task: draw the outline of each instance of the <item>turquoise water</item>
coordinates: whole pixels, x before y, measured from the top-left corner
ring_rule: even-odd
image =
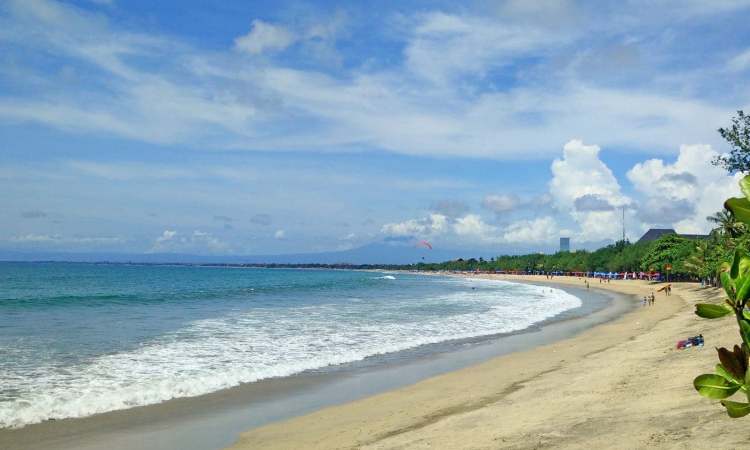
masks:
[[[249,269],[170,266],[107,265],[54,263],[0,263],[0,427],[16,427],[53,418],[81,417],[97,413],[157,403],[179,397],[199,395],[266,378],[286,376],[440,342],[518,331],[582,304],[578,298],[557,289],[504,282],[351,271]]]

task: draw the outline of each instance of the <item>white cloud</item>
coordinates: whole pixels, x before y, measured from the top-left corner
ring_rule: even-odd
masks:
[[[209,253],[224,253],[231,252],[229,245],[210,233],[196,230],[188,234],[181,233],[175,230],[164,230],[162,234],[156,238],[153,245],[150,250],[151,253],[161,252],[174,253],[194,253],[198,254]]]
[[[643,194],[647,201],[646,206],[656,211],[661,211],[667,223],[673,224],[677,231],[685,233],[704,233],[710,230],[710,225],[705,218],[721,209],[726,198],[739,195],[738,182],[742,175],[730,176],[722,169],[710,163],[719,154],[708,145],[682,145],[677,160],[671,165],[660,159],[652,159],[635,165],[626,175],[634,187]],[[664,225],[654,220],[647,225]]]
[[[270,51],[280,51],[285,49],[294,43],[297,38],[294,34],[282,26],[275,25],[258,20],[254,20],[251,25],[251,29],[248,34],[235,38],[235,49],[255,55]]]
[[[282,240],[285,239],[286,235],[286,234],[285,230],[281,229],[278,230],[274,232],[274,238],[278,240]]]
[[[516,208],[520,204],[520,200],[518,196],[514,194],[492,194],[485,197],[482,202],[482,206],[487,209],[498,214],[510,211]]]
[[[475,241],[496,242],[497,240],[497,229],[495,226],[485,223],[481,217],[481,216],[474,214],[469,214],[467,215],[456,219],[453,228],[454,232],[460,237],[470,238]]]
[[[176,237],[177,233],[176,231],[172,230],[165,230],[156,240],[156,245],[159,245],[163,244],[172,240]]]
[[[42,234],[28,233],[11,237],[9,242],[20,243],[37,243],[66,245],[71,244],[85,245],[92,244],[97,245],[118,244],[126,241],[121,237],[102,237],[80,236],[65,236],[58,234]]]
[[[502,237],[503,241],[507,243],[522,243],[545,244],[553,243],[559,236],[559,228],[554,218],[547,216],[531,220],[522,220],[511,224],[503,230]]]
[[[685,142],[717,142],[715,131],[737,107],[748,103],[747,96],[734,96],[730,106],[684,95],[695,90],[679,85],[670,90],[640,82],[638,90],[580,80],[561,69],[558,77],[543,77],[548,82],[523,82],[501,89],[484,81],[484,74],[512,65],[517,58],[549,57],[562,44],[590,34],[582,27],[566,26],[563,34],[555,25],[516,5],[505,19],[489,15],[428,12],[406,17],[407,29],[396,36],[405,47],[404,60],[372,70],[366,65],[345,69],[334,75],[308,67],[303,70],[262,58],[238,58],[229,51],[208,52],[172,38],[128,30],[107,21],[106,16],[88,13],[71,5],[43,1],[9,1],[8,18],[0,18],[0,43],[40,57],[50,52],[92,78],[88,83],[67,85],[54,77],[46,65],[24,67],[25,73],[12,81],[21,85],[34,79],[33,96],[0,95],[0,120],[38,122],[68,131],[104,133],[153,143],[186,144],[201,148],[237,148],[253,150],[326,150],[379,149],[408,154],[512,158],[544,157],[573,133],[602,144],[663,151]],[[322,20],[293,32],[282,26],[255,21],[249,34],[238,39],[237,45],[250,52],[278,50],[290,45],[296,36],[308,43],[323,41],[330,47],[337,28]]]
[[[381,233],[391,236],[401,237],[416,236],[429,236],[443,233],[447,228],[448,217],[444,215],[435,213],[421,219],[411,219],[403,222],[387,223],[381,227]]]
[[[498,22],[486,17],[466,15],[453,15],[440,12],[430,12],[420,16],[413,29],[413,33],[405,50],[406,66],[419,77],[438,83],[445,83],[457,76],[468,73],[481,78],[493,67],[502,67],[510,62],[511,57],[537,49],[543,45],[562,45],[561,36],[547,33],[540,29],[507,22]]]
[[[622,227],[620,216],[616,211],[599,208],[581,208],[582,204],[589,203],[594,199],[600,204],[605,203],[617,208],[630,204],[631,200],[622,194],[620,185],[613,173],[599,158],[600,147],[596,145],[585,145],[582,141],[574,139],[564,145],[562,159],[556,159],[551,166],[553,177],[549,184],[550,194],[556,207],[561,211],[569,214],[579,225],[580,233],[576,238],[582,241],[592,241],[617,238]]]
[[[750,68],[750,48],[738,54],[731,58],[727,64],[728,69],[736,72],[743,71]]]

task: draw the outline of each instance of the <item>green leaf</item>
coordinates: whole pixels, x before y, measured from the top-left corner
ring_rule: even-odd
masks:
[[[728,415],[733,418],[738,418],[743,417],[750,413],[750,403],[746,403],[724,400],[721,403],[727,410]]]
[[[727,199],[724,205],[725,208],[731,211],[734,216],[738,221],[748,224],[750,224],[750,201],[746,198],[735,198]]]
[[[704,374],[695,378],[694,385],[699,394],[705,397],[713,399],[724,399],[734,394],[739,389],[740,385],[732,382],[721,376],[713,374]]]
[[[696,305],[695,314],[703,318],[712,319],[723,317],[732,313],[733,311],[727,306],[723,304],[705,304],[701,303]]]
[[[746,198],[750,199],[750,175],[746,175],[742,180],[740,180],[739,184],[742,192],[745,196]]]
[[[750,293],[750,275],[746,274],[740,277],[740,278],[736,296],[735,298],[738,303],[745,301]]]
[[[736,249],[734,255],[730,271],[730,277],[733,279],[737,279],[739,275],[739,269],[741,258],[741,254],[739,249]]]
[[[722,271],[720,274],[721,283],[726,292],[728,297],[734,302],[736,292],[734,288],[734,282],[730,276],[728,271]]]
[[[741,319],[740,321],[739,319],[740,334],[745,344],[750,345],[750,324],[747,320]]]

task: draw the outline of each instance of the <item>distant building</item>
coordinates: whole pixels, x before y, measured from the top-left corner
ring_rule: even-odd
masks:
[[[649,229],[638,241],[639,243],[644,242],[648,242],[656,240],[666,235],[675,234],[682,237],[689,239],[704,239],[708,237],[708,235],[690,234],[679,234],[673,229]]]
[[[562,252],[569,252],[570,250],[570,238],[568,237],[561,237],[560,240],[560,246],[559,251]]]

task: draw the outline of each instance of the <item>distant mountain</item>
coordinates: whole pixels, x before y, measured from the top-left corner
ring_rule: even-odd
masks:
[[[487,259],[500,255],[535,253],[535,252],[552,253],[558,249],[547,246],[500,246],[492,248],[474,249],[435,249],[418,248],[407,243],[383,241],[369,244],[349,250],[326,252],[271,255],[201,255],[170,253],[129,254],[123,253],[78,253],[56,252],[25,252],[0,249],[0,261],[47,261],[139,263],[259,263],[282,264],[308,264],[312,263],[331,264],[404,264],[423,262],[440,262],[460,258],[483,258]],[[587,244],[586,249],[598,248],[609,243]]]

